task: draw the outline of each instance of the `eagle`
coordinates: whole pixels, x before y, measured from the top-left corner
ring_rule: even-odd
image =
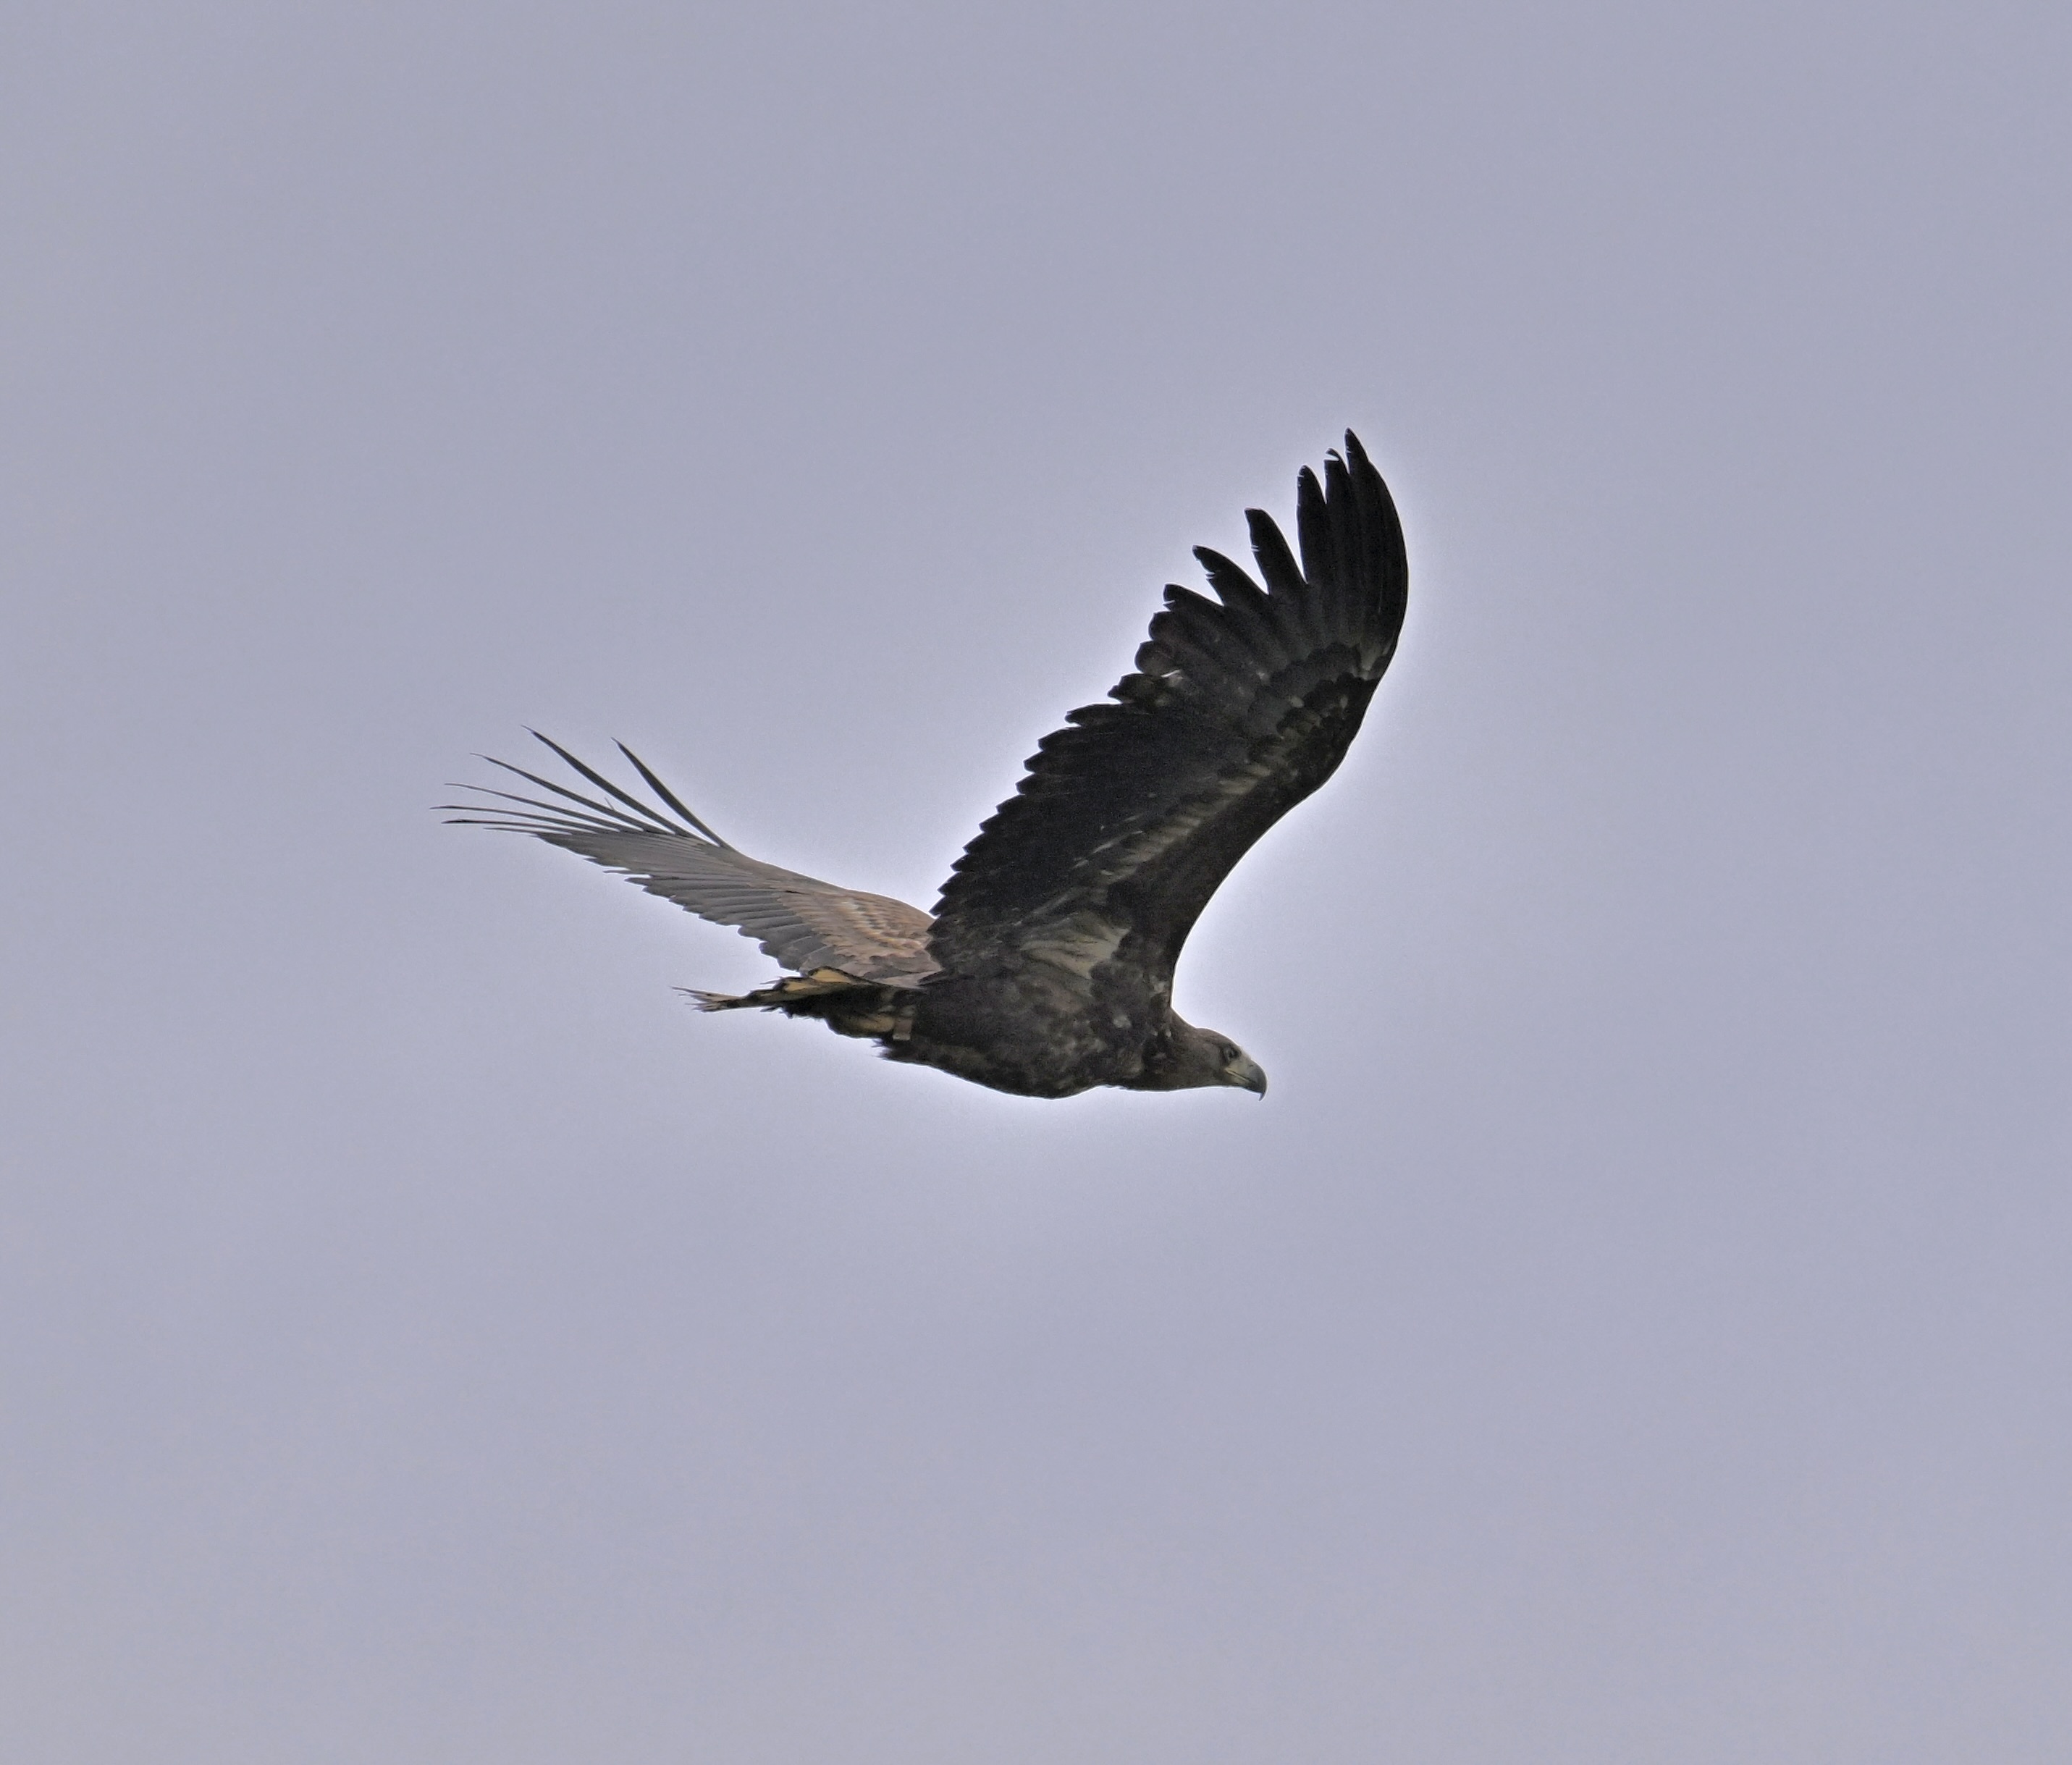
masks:
[[[1254,841],[1329,778],[1344,757],[1396,649],[1406,608],[1408,558],[1392,495],[1350,431],[1319,478],[1305,466],[1297,476],[1296,521],[1301,563],[1267,513],[1246,511],[1258,578],[1211,549],[1194,549],[1215,599],[1172,585],[1128,672],[1101,702],[1072,710],[1026,763],[1026,775],[956,861],[932,914],[889,897],[840,887],[750,858],[714,833],[623,743],[617,746],[652,797],[623,788],[546,736],[533,733],[594,795],[494,759],[546,797],[467,785],[486,802],[443,805],[455,822],[528,833],[614,870],[706,920],[736,928],[789,973],[745,995],[686,991],[705,1010],[760,1008],[823,1022],[841,1035],[874,1040],[889,1059],[931,1067],[1006,1093],[1059,1099],[1104,1085],[1148,1092],[1231,1086],[1264,1096],[1266,1075],[1231,1038],[1185,1022],[1171,1005],[1175,968],[1190,930],[1223,880]]]

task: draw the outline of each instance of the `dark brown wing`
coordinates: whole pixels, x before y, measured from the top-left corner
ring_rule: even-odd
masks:
[[[623,791],[549,739],[534,734],[574,769],[614,800],[601,802],[501,761],[491,762],[563,800],[559,804],[489,790],[480,794],[521,806],[449,805],[462,823],[526,833],[627,875],[642,887],[714,923],[736,927],[783,966],[804,974],[827,968],[890,985],[915,985],[937,969],[927,949],[931,916],[902,901],[838,887],[754,860],[728,845],[687,809],[638,757],[620,743],[621,751],[674,816]]]
[[[1322,485],[1306,467],[1298,477],[1299,569],[1278,527],[1260,510],[1247,515],[1264,589],[1231,561],[1205,549],[1196,551],[1221,603],[1174,586],[1128,674],[1102,703],[1077,710],[1042,743],[1018,790],[967,846],[939,899],[930,947],[944,968],[970,973],[1034,957],[1081,969],[1128,941],[1138,959],[1169,972],[1198,915],[1240,857],[1291,807],[1315,790],[1340,763],[1394,651],[1406,606],[1407,566],[1400,524],[1384,483],[1350,432],[1343,458],[1330,455]]]

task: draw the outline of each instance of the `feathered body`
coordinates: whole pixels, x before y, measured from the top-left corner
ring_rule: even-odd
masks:
[[[1406,604],[1407,567],[1401,528],[1383,481],[1349,433],[1343,456],[1330,455],[1322,483],[1305,468],[1297,484],[1300,565],[1271,518],[1247,512],[1259,581],[1221,554],[1197,549],[1216,600],[1173,586],[1130,673],[1042,743],[1016,792],[983,826],[956,864],[932,915],[889,898],[844,889],[750,859],[718,838],[635,755],[622,748],[661,805],[637,798],[550,741],[546,744],[608,800],[600,800],[510,766],[562,803],[488,792],[521,807],[465,819],[531,833],[613,869],[705,918],[737,927],[794,974],[747,996],[695,995],[709,1010],[754,1006],[824,1021],[839,1033],[877,1040],[890,1059],[932,1066],[1002,1092],[1060,1098],[1102,1084],[1153,1091],[1230,1084],[1264,1093],[1264,1074],[1227,1037],[1189,1025],[1171,1009],[1174,972],[1188,933],[1218,885],[1257,838],[1336,770],[1393,655]]]

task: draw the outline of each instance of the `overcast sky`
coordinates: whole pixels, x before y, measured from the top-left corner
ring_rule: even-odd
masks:
[[[0,32],[6,820],[0,1753],[64,1765],[2055,1765],[2072,1733],[2072,14],[2062,4],[707,6],[14,1]],[[1114,681],[1193,543],[1228,549],[1352,426],[1397,492],[1413,572],[1403,648],[1347,764],[1247,859],[1196,931],[1177,1003],[1258,1057],[1273,1090],[1013,1100],[779,1019],[699,1017],[671,991],[769,973],[752,946],[541,845],[442,825],[430,808],[537,726],[592,753],[623,737],[749,852],[923,905],[1042,734]]]

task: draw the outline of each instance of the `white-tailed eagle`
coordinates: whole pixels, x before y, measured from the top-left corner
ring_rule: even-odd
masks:
[[[1189,932],[1219,883],[1259,837],[1335,771],[1394,652],[1406,607],[1407,566],[1402,531],[1388,490],[1350,432],[1343,451],[1297,480],[1300,566],[1276,523],[1258,509],[1246,512],[1261,585],[1227,557],[1196,549],[1216,600],[1172,586],[1128,675],[1042,742],[1015,793],[987,821],[954,866],[932,915],[896,899],[834,886],[747,857],[716,835],[623,743],[620,750],[657,800],[642,800],[543,736],[538,738],[600,795],[590,796],[495,761],[557,800],[483,790],[496,804],[451,806],[465,822],[529,833],[615,870],[708,920],[735,927],[791,973],[746,996],[693,995],[709,1010],[756,1006],[824,1021],[841,1035],[875,1039],[890,1059],[929,1065],[1005,1092],[1061,1098],[1103,1084],[1149,1091],[1227,1085],[1264,1093],[1264,1072],[1228,1037],[1186,1023],[1170,1006],[1175,966]]]

